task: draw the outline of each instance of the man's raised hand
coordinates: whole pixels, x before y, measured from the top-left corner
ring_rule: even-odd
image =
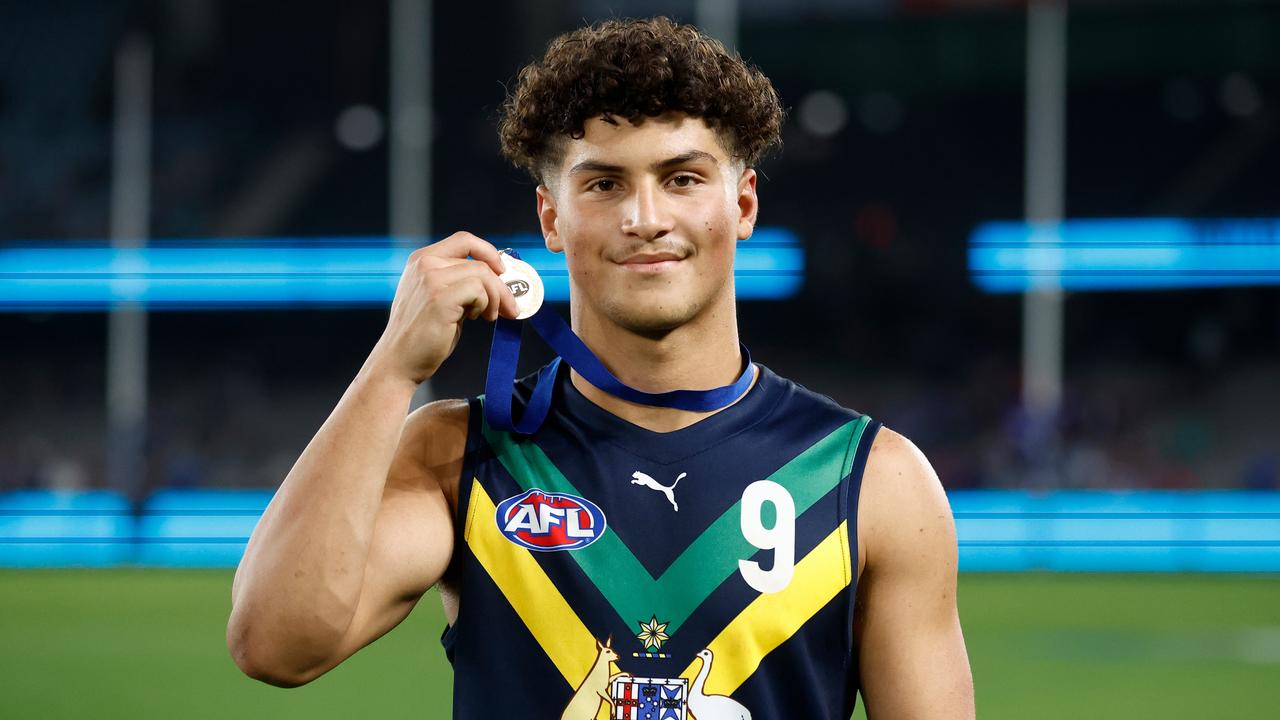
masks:
[[[454,350],[461,333],[463,320],[480,318],[495,322],[499,315],[513,319],[518,313],[515,297],[498,276],[503,269],[498,250],[490,243],[470,233],[460,232],[410,254],[396,290],[386,328],[372,351],[370,359],[384,371],[420,383],[433,375]]]

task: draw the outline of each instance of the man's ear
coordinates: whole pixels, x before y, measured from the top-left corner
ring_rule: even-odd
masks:
[[[758,211],[758,199],[756,191],[757,179],[757,172],[749,167],[744,169],[738,184],[737,197],[737,205],[739,209],[738,230],[737,236],[738,240],[744,240],[750,237],[753,233]]]
[[[564,248],[559,235],[556,224],[558,215],[556,211],[554,193],[544,184],[539,184],[536,189],[537,205],[537,213],[546,248],[550,251],[556,253],[563,252]]]

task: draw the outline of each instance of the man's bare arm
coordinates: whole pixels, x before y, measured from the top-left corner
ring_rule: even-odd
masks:
[[[975,715],[973,681],[957,609],[957,544],[952,513],[938,477],[921,451],[905,437],[887,428],[880,429],[869,455],[859,502],[859,522],[866,547],[866,564],[860,580],[855,618],[855,635],[859,640],[859,661],[863,699],[869,720],[971,720]]]
[[[464,319],[516,314],[514,298],[497,277],[502,265],[494,246],[464,232],[411,254],[396,291],[386,331],[334,410],[293,466],[254,530],[234,579],[226,642],[235,661],[246,674],[274,685],[293,686],[310,681],[401,622],[422,594],[439,580],[452,555],[452,518],[445,495],[460,467],[466,429],[466,403],[434,403],[405,418],[415,386],[434,373],[455,347]]]
[[[281,488],[266,511],[247,548],[233,582],[233,605],[227,632],[228,645],[237,664],[249,676],[282,687],[298,686],[318,677],[403,621],[419,598],[442,576],[452,554],[452,522],[440,465],[459,465],[465,436],[466,404],[437,402],[412,413],[391,436],[399,441],[392,461],[372,492],[356,487],[353,473],[331,490],[317,490],[318,482],[299,490]],[[351,427],[356,435],[374,436],[371,426],[383,419],[336,411],[334,428]],[[428,443],[455,446],[435,456],[457,455],[456,463],[438,462],[436,473],[428,469]],[[308,500],[308,495],[328,491],[332,502]]]

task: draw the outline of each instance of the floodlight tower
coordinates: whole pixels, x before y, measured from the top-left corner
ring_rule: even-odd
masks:
[[[1025,168],[1025,219],[1033,227],[1032,242],[1057,243],[1058,227],[1064,216],[1066,54],[1067,0],[1033,0],[1028,7]],[[1063,296],[1055,266],[1030,268],[1030,280],[1023,302],[1022,404],[1033,433],[1040,438],[1036,452],[1037,459],[1054,458],[1057,450],[1057,418],[1062,399],[1063,351]],[[1052,471],[1052,465],[1033,468],[1042,475]]]
[[[110,235],[113,248],[126,258],[128,250],[146,247],[150,229],[150,171],[151,149],[152,49],[150,39],[140,33],[129,35],[117,50],[114,63],[114,87],[110,203]],[[131,282],[127,277],[116,281],[113,294],[120,299],[112,302],[108,315],[106,374],[106,470],[108,487],[139,503],[146,488],[145,442],[147,427],[148,320],[144,303],[128,298]]]
[[[410,248],[416,248],[428,241],[431,225],[433,111],[432,100],[432,0],[392,0],[390,9],[389,177],[389,230],[396,242]],[[410,405],[415,408],[433,399],[431,383],[428,379],[420,385]]]

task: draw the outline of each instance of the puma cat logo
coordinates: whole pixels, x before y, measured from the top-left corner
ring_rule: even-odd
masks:
[[[632,477],[631,484],[638,485],[664,493],[676,512],[678,512],[678,506],[673,493],[678,482],[688,474],[682,471],[670,487],[663,485],[650,476],[640,471],[634,471]]]

